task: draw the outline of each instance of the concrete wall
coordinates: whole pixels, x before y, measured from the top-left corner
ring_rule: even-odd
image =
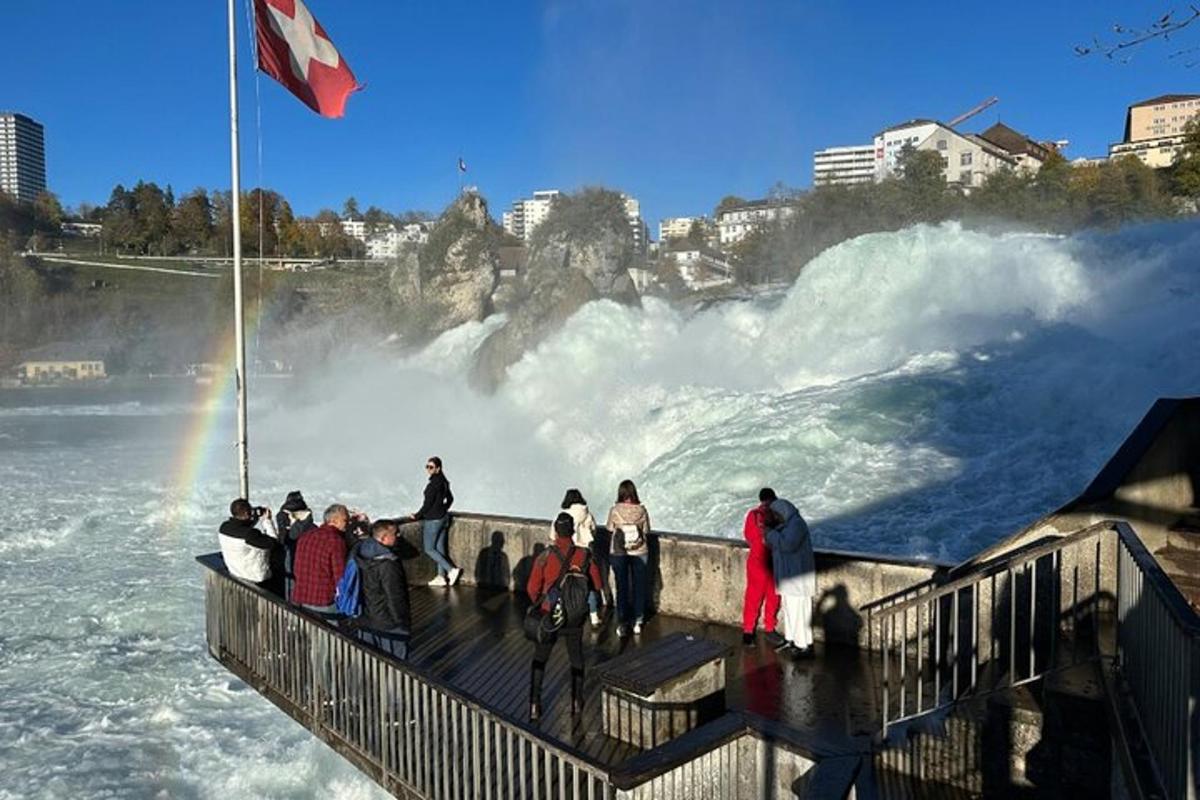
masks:
[[[740,626],[748,548],[743,541],[657,531],[650,536],[653,607],[660,613],[706,622]],[[870,602],[924,581],[948,566],[937,562],[848,552],[816,550],[818,596],[814,611],[817,639],[857,644],[866,640],[866,626],[859,609]],[[463,583],[523,590],[535,554],[550,543],[550,520],[463,513],[454,513],[448,537],[450,558],[463,569]],[[432,562],[424,557],[408,562],[409,580],[416,585],[426,582],[435,574]],[[419,525],[403,525],[402,536],[420,550]],[[602,528],[597,534],[597,554],[607,554],[608,534]]]

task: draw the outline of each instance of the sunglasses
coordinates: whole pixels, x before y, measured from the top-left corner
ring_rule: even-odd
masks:
[[[436,468],[434,464],[428,464],[425,466],[426,470],[432,470]]]

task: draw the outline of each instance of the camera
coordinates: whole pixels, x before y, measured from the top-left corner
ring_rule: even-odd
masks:
[[[255,521],[259,520],[268,510],[264,507],[259,506],[251,508],[251,518]]]

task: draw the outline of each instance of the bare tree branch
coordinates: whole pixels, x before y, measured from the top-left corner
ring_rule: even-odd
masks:
[[[1074,46],[1074,50],[1077,56],[1101,55],[1111,60],[1116,60],[1126,63],[1131,60],[1134,52],[1143,45],[1154,40],[1171,41],[1173,36],[1196,22],[1200,17],[1200,6],[1192,4],[1181,14],[1175,10],[1170,10],[1148,26],[1139,28],[1116,24],[1112,25],[1112,33],[1118,38],[1107,41],[1094,36],[1091,44]],[[1189,47],[1173,53],[1168,57],[1175,58],[1200,52],[1200,47]],[[1184,66],[1191,67],[1200,63],[1200,59],[1184,57]]]

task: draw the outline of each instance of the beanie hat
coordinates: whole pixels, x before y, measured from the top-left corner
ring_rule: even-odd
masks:
[[[569,538],[573,536],[575,529],[575,524],[573,518],[569,513],[563,512],[558,515],[554,523],[554,529],[557,536],[562,537]]]
[[[295,490],[288,493],[286,498],[280,510],[289,511],[295,511],[308,510],[308,507],[300,491]]]

